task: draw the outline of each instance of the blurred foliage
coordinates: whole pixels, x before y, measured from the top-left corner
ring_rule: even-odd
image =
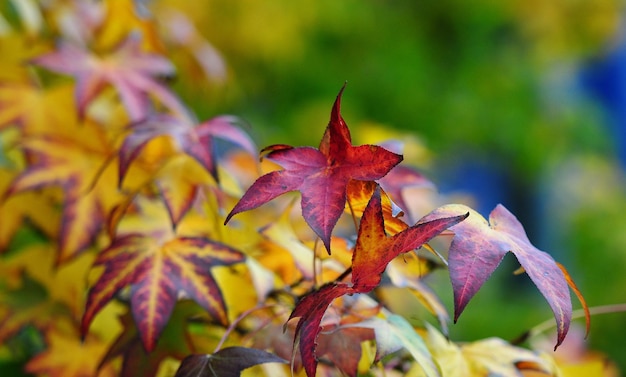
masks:
[[[262,147],[271,142],[302,145],[321,135],[328,121],[328,99],[334,97],[344,81],[348,81],[344,115],[358,144],[371,132],[411,141],[404,152],[411,162],[440,174],[432,165],[449,163],[470,157],[488,159],[504,166],[505,173],[526,190],[533,190],[540,180],[550,187],[543,201],[548,216],[539,225],[556,232],[548,243],[564,254],[591,306],[625,301],[623,267],[626,263],[626,198],[622,173],[612,159],[613,141],[606,136],[598,107],[581,96],[576,84],[576,69],[588,59],[602,55],[617,34],[624,6],[616,0],[495,1],[491,0],[463,1],[304,0],[300,1],[211,0],[199,1],[163,0],[137,1],[125,19],[110,23],[101,44],[113,44],[126,34],[125,28],[150,30],[149,14],[159,14],[156,25],[170,39],[198,47],[192,50],[177,49],[170,54],[180,73],[172,80],[175,89],[202,120],[220,113],[239,114],[249,122],[252,136]],[[458,335],[472,339],[493,335],[507,337],[523,331],[549,315],[544,308],[522,300],[501,308],[507,294],[492,280],[471,306],[466,313]],[[46,50],[31,36],[55,33],[44,26],[41,13],[33,12],[32,5],[57,4],[43,14],[61,14],[80,0],[48,2],[0,0],[1,66],[18,67],[10,62],[31,58]],[[592,346],[611,356],[626,371],[622,313],[593,318]],[[27,69],[0,70],[0,79],[28,74]],[[174,27],[183,18],[190,18],[194,28],[184,31]],[[23,39],[10,36],[10,28],[22,29],[28,37]],[[493,280],[511,279],[505,270]],[[127,2],[112,0],[110,6],[124,7]],[[540,312],[528,313],[529,307],[539,307]]]
[[[278,141],[297,145],[310,143],[312,135],[319,135],[327,123],[325,104],[343,82],[348,81],[345,116],[357,140],[370,132],[405,139],[419,137],[405,150],[411,162],[429,170],[432,177],[445,176],[438,168],[463,163],[466,159],[489,160],[498,169],[520,200],[523,210],[546,215],[528,226],[544,245],[552,246],[582,278],[579,285],[594,306],[624,301],[622,272],[626,247],[622,230],[626,225],[622,209],[626,199],[618,168],[607,174],[611,181],[571,173],[581,181],[558,184],[562,165],[581,156],[593,156],[601,166],[617,166],[613,159],[616,140],[609,140],[599,107],[582,94],[576,77],[579,68],[591,59],[602,57],[617,37],[623,5],[616,0],[582,1],[416,1],[299,1],[274,1],[270,5],[253,1],[230,1],[184,2],[163,0],[154,3],[159,7],[175,7],[191,17],[198,29],[223,55],[227,63],[229,79],[221,88],[182,80],[175,84],[187,101],[208,114],[223,112],[242,114],[252,125],[251,132],[260,145]],[[504,271],[476,298],[475,308],[499,307],[466,312],[460,335],[473,339],[488,335],[482,323],[489,323],[489,334],[506,337],[532,326],[548,314],[541,311],[530,314],[521,308],[538,307],[530,301],[511,303],[504,316],[498,303],[507,297],[496,281],[523,287],[529,284],[524,277],[512,277]],[[591,342],[626,367],[619,328],[624,329],[622,314],[594,318]],[[586,189],[564,201],[562,193],[583,181],[594,187],[615,188],[612,195],[599,195],[594,205],[570,207],[590,194]],[[540,181],[555,185],[554,194],[538,201]],[[609,289],[600,275],[613,277],[616,283]],[[567,219],[555,214],[569,212]],[[559,237],[549,233],[558,228]],[[589,166],[591,173],[601,167]]]
[[[224,54],[234,81],[212,96],[197,96],[197,82],[179,83],[188,100],[212,112],[227,110],[249,117],[262,144],[269,135],[283,135],[285,142],[304,143],[325,126],[324,100],[333,95],[344,81],[348,80],[347,118],[356,129],[362,121],[372,121],[418,134],[443,157],[466,151],[506,160],[508,167],[525,176],[532,176],[548,161],[585,150],[598,151],[607,147],[607,141],[592,109],[574,100],[563,82],[572,66],[601,51],[615,34],[619,21],[619,4],[615,1],[562,1],[549,3],[517,1],[504,3],[492,1],[465,2],[459,1],[388,2],[382,1],[302,1],[295,5],[287,1],[276,1],[270,6],[252,1],[229,2],[212,0],[207,3],[159,1],[157,5],[178,7],[193,18],[200,31]]]

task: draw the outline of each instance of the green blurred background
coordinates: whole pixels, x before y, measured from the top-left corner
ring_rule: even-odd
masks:
[[[317,145],[328,120],[331,106],[341,86],[348,81],[342,104],[343,115],[352,131],[355,144],[398,138],[406,142],[405,160],[423,170],[446,197],[454,199],[472,195],[472,205],[486,217],[496,203],[502,203],[520,218],[535,246],[552,254],[568,268],[591,306],[626,302],[626,197],[623,174],[626,160],[626,72],[626,47],[622,28],[624,5],[619,0],[513,0],[509,1],[413,0],[270,0],[157,0],[135,2],[141,13],[158,15],[161,26],[174,25],[186,16],[215,50],[208,49],[204,68],[188,64],[189,56],[171,56],[181,72],[173,82],[174,88],[202,120],[222,113],[238,114],[250,124],[250,132],[260,147],[270,144]],[[552,316],[548,306],[525,276],[514,276],[515,260],[509,258],[479,293],[450,332],[453,340],[471,340],[493,336],[511,339]],[[593,317],[589,347],[606,353],[626,371],[626,313],[616,313]],[[451,290],[446,279],[435,285],[447,305],[451,307]]]
[[[620,109],[626,105],[626,78],[622,25],[623,3],[611,0],[580,1],[397,1],[369,0],[273,1],[269,2],[212,0],[205,2],[156,1],[158,7],[174,6],[193,18],[198,29],[215,47],[226,61],[227,79],[219,86],[214,80],[201,89],[197,81],[185,82],[185,74],[174,85],[203,118],[225,112],[241,115],[251,124],[251,133],[260,146],[277,143],[316,146],[329,118],[330,106],[343,82],[349,82],[341,106],[356,143],[376,142],[395,137],[406,141],[406,160],[423,170],[446,195],[471,194],[474,207],[486,216],[496,203],[502,203],[520,218],[535,245],[551,253],[568,267],[591,306],[626,302],[626,199],[623,178],[626,118]],[[548,306],[525,276],[512,276],[515,260],[509,257],[451,330],[454,340],[469,340],[493,336],[511,339],[552,316]],[[626,371],[626,313],[594,316],[588,346],[607,354]],[[437,287],[448,305],[452,303],[449,284],[445,281]]]

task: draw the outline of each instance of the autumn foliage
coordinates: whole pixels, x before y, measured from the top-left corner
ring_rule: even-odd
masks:
[[[167,57],[174,52],[192,53],[205,43],[199,34],[179,42],[163,38],[155,19],[136,17],[134,1],[65,2],[63,13],[28,2],[29,11],[44,15],[45,30],[16,30],[0,37],[18,47],[4,60],[0,84],[0,126],[6,162],[0,171],[0,250],[0,344],[27,338],[39,339],[41,345],[24,363],[25,372],[50,376],[239,376],[242,372],[271,376],[305,375],[472,376],[558,375],[559,364],[544,350],[524,348],[493,337],[468,344],[447,340],[449,314],[424,277],[447,265],[454,295],[454,322],[506,255],[511,251],[553,311],[557,332],[555,348],[566,338],[572,317],[570,287],[585,304],[567,271],[547,253],[533,246],[515,216],[500,204],[486,220],[469,206],[432,204],[431,213],[411,213],[408,203],[415,200],[403,190],[416,185],[431,190],[434,186],[414,168],[402,163],[402,154],[377,145],[353,145],[349,129],[341,114],[342,87],[333,104],[329,97],[330,120],[317,148],[274,145],[258,150],[239,117],[224,114],[200,120],[171,87],[171,81],[186,73]],[[408,319],[391,311],[376,291],[381,286],[394,286],[411,292],[432,316]],[[62,15],[79,23],[80,37],[62,22]]]

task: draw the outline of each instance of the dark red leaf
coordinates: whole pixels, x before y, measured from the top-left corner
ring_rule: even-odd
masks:
[[[299,190],[302,195],[301,205],[304,219],[321,239],[330,253],[330,238],[332,231],[344,209],[346,201],[346,187],[351,179],[368,181],[380,179],[402,160],[402,156],[391,152],[381,147],[372,145],[355,146],[351,144],[350,132],[340,114],[340,104],[343,87],[336,100],[331,113],[331,118],[318,149],[310,147],[300,147],[294,148],[283,145],[271,146],[263,150],[269,152],[266,157],[282,166],[284,170],[272,172],[261,177],[250,187],[228,215],[225,224],[237,213],[256,208],[282,194],[290,191]]]
[[[429,220],[423,220],[412,226],[390,237],[385,234],[381,194],[381,189],[377,187],[363,213],[352,261],[352,284],[333,283],[322,286],[319,290],[313,292],[303,297],[292,313],[289,319],[300,317],[295,332],[300,341],[300,350],[307,375],[311,377],[315,375],[317,364],[315,349],[321,321],[328,307],[335,298],[347,294],[371,292],[380,282],[382,274],[390,261],[400,254],[417,248],[449,227],[462,221],[466,218],[467,214],[448,217],[441,217]]]
[[[244,369],[260,364],[267,363],[285,363],[288,362],[271,353],[258,349],[242,347],[228,347],[220,350],[214,354],[206,355],[192,355],[185,358],[176,373],[174,377],[239,377]]]
[[[352,377],[356,377],[358,373],[358,366],[362,353],[361,343],[370,340],[374,340],[375,336],[374,330],[369,328],[351,327],[353,328],[340,328],[328,333],[319,335],[317,352],[321,358],[327,359],[346,375]]]
[[[315,376],[318,361],[315,352],[321,321],[327,309],[334,299],[353,291],[349,285],[342,283],[332,283],[323,286],[318,290],[311,293],[303,297],[289,317],[289,319],[301,317],[295,329],[296,337],[294,344],[299,338],[299,347],[303,364],[308,377]]]

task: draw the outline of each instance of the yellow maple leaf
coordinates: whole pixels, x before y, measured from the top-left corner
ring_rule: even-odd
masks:
[[[63,84],[44,89],[31,83],[1,83],[0,88],[0,130],[18,124],[23,135],[36,135],[56,133],[60,133],[76,124],[74,95],[73,94],[73,84]]]
[[[473,377],[496,375],[503,377],[520,377],[519,368],[524,368],[543,371],[545,376],[553,375],[553,365],[547,360],[538,354],[530,350],[514,346],[499,338],[489,338],[469,343],[457,344],[448,340],[438,331],[433,326],[427,325],[425,340],[434,358],[441,370],[441,377],[454,377],[458,376]],[[406,375],[412,377],[423,376],[420,366],[416,366]]]
[[[105,12],[105,18],[96,36],[96,44],[99,49],[110,49],[121,42],[133,33],[140,33],[142,36],[142,46],[146,51],[155,52],[164,52],[166,51],[158,35],[154,19],[149,13],[147,9],[139,3],[132,0],[104,0]]]
[[[59,216],[52,198],[44,194],[36,192],[26,192],[18,195],[11,196],[0,202],[0,253],[5,251],[14,235],[22,225],[25,220],[31,221],[36,227],[49,237],[53,237],[59,224]],[[0,197],[4,197],[11,182],[16,177],[16,172],[6,169],[0,168]]]
[[[30,38],[25,34],[14,32],[10,32],[0,36],[0,56],[3,56],[0,60],[0,82],[24,83],[29,81],[31,77],[30,67],[25,63],[36,56],[44,52],[47,48],[41,39],[34,39]]]
[[[22,146],[32,158],[32,162],[12,183],[8,191],[9,197],[20,192],[48,187],[60,187],[64,189],[63,210],[59,232],[59,262],[67,261],[89,246],[101,228],[105,217],[124,197],[115,186],[117,172],[114,165],[108,163],[113,149],[104,131],[97,125],[87,122],[81,126],[73,129],[73,135],[52,135],[28,138],[22,142]]]
[[[106,353],[110,345],[93,334],[87,336],[82,341],[76,328],[62,320],[57,320],[54,326],[45,330],[46,348],[43,352],[30,359],[24,369],[29,373],[44,374],[51,377],[113,377],[118,374],[110,363],[98,369],[100,361]]]

